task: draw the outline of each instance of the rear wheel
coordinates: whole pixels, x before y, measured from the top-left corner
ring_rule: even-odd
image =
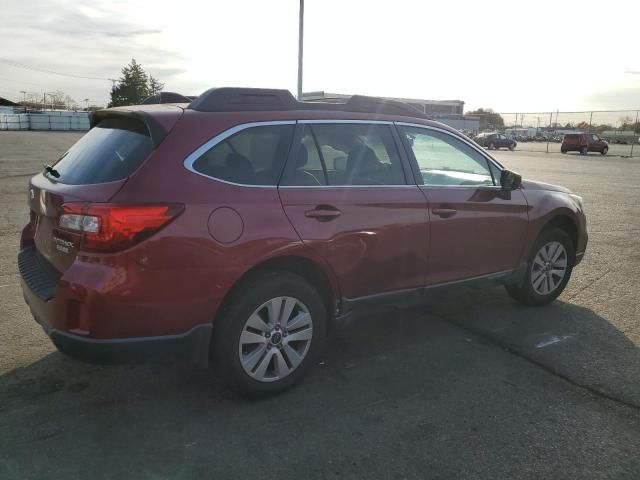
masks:
[[[562,154],[566,154],[567,153],[567,149],[561,148],[561,152]]]
[[[534,244],[528,259],[526,273],[520,286],[507,285],[506,289],[513,298],[526,305],[542,305],[550,303],[561,294],[570,278],[575,261],[575,249],[572,240],[565,230],[558,228],[550,228],[543,231]]]
[[[492,150],[496,148],[494,143],[492,141],[490,144],[489,142],[488,149],[491,150]]]
[[[588,147],[585,146],[580,149],[580,154],[583,155],[587,155],[588,151]]]
[[[608,151],[608,147],[604,147],[601,152],[601,155],[607,155]]]
[[[266,274],[258,275],[243,285],[216,321],[214,325],[214,336],[212,344],[212,355],[220,375],[233,390],[248,396],[257,397],[275,394],[287,389],[300,379],[312,364],[314,358],[320,351],[326,335],[326,311],[321,295],[303,277],[287,272],[273,272]]]

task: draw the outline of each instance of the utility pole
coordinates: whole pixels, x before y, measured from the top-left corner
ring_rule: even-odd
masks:
[[[299,27],[298,50],[298,70],[297,93],[297,97],[299,101],[302,101],[302,97],[303,67],[303,45],[304,43],[303,38],[304,16],[304,0],[300,0],[299,7]]]
[[[639,113],[640,112],[636,111],[636,118],[633,130],[634,134],[632,138],[631,145],[630,157],[634,157],[633,156],[634,145],[638,139],[635,134],[637,132],[638,126]]]

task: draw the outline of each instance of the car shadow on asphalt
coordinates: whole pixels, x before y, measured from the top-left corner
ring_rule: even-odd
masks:
[[[550,305],[538,307],[525,307],[512,300],[500,286],[490,285],[462,286],[435,291],[431,294],[425,310],[439,317],[529,360],[577,385],[582,386],[640,408],[640,349],[615,326],[605,318],[584,307],[570,303],[561,297]]]
[[[410,477],[412,472],[382,458],[429,450],[429,458],[449,459],[433,468],[446,479],[456,477],[457,469],[490,465],[495,445],[510,438],[531,435],[521,446],[518,442],[504,444],[495,462],[504,462],[504,456],[553,455],[557,444],[577,438],[597,438],[612,420],[592,412],[599,392],[629,404],[640,404],[637,377],[640,367],[640,352],[620,331],[590,310],[560,301],[540,309],[517,306],[499,287],[455,288],[431,294],[426,305],[364,312],[331,335],[330,342],[307,379],[285,394],[260,401],[245,400],[229,392],[207,369],[160,365],[103,366],[83,363],[55,352],[28,366],[0,375],[0,466],[0,478],[42,478],[47,472],[70,478],[83,465],[111,479],[132,474],[120,454],[134,455],[144,467],[135,478],[246,478],[246,471],[268,467],[285,476],[301,470],[312,477],[328,465],[319,452],[330,450],[336,471],[356,469],[359,475],[384,478],[403,470]],[[286,448],[286,469],[265,446],[283,437],[296,439],[302,428],[313,433]],[[616,441],[611,441],[591,467],[618,462]],[[468,448],[470,435],[485,454],[481,463]],[[538,433],[541,415],[550,428]],[[620,442],[628,444],[633,438],[621,436]],[[459,451],[452,461],[447,451]],[[594,391],[581,392],[581,386]]]
[[[459,336],[471,341],[504,349],[580,386],[590,388],[631,404],[640,405],[640,384],[637,380],[640,369],[640,350],[621,332],[605,319],[586,308],[559,300],[545,307],[524,307],[511,300],[501,287],[488,285],[452,287],[431,292],[425,304],[408,307],[391,307],[362,312],[332,333],[312,375],[317,382],[326,377],[342,377],[355,365],[368,359],[393,357],[409,346],[424,345],[437,341],[438,330],[454,328],[444,337]],[[185,385],[197,388],[198,394],[215,396],[232,401],[244,401],[227,391],[211,370],[183,365],[98,365],[81,362],[55,351],[29,366],[17,369],[0,376],[0,394],[28,401],[58,392],[82,393],[86,392],[113,397],[120,391],[152,394],[167,388],[178,390]],[[296,389],[309,388],[303,384]]]

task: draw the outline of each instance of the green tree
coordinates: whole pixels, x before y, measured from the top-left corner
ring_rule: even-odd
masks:
[[[504,121],[500,114],[496,113],[490,108],[480,108],[474,111],[467,112],[468,115],[476,115],[480,117],[479,127],[481,131],[486,130],[493,130],[497,129],[504,128]]]
[[[149,75],[149,90],[151,95],[154,95],[160,93],[164,87],[164,83],[161,82],[157,79],[151,75]]]
[[[111,91],[111,100],[108,106],[110,107],[140,104],[144,99],[153,94],[160,92],[164,86],[159,80],[147,74],[139,63],[132,59],[130,63],[123,68],[121,77]]]

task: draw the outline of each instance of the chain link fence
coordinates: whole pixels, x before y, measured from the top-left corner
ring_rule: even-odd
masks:
[[[467,125],[474,125],[464,130],[466,134],[472,137],[484,132],[498,132],[517,142],[516,150],[552,153],[560,153],[564,136],[568,134],[592,134],[609,143],[608,155],[628,157],[640,157],[640,119],[638,110],[621,110],[617,111],[550,112],[506,113],[484,112],[465,115]],[[468,119],[477,116],[477,121],[471,123]]]

